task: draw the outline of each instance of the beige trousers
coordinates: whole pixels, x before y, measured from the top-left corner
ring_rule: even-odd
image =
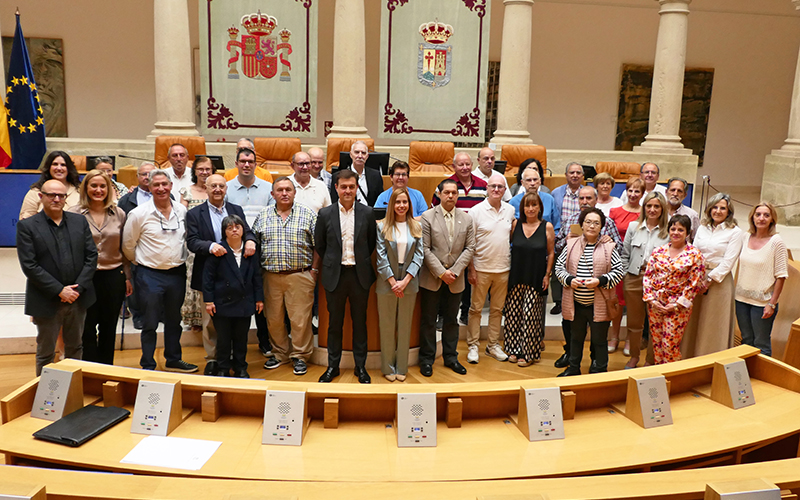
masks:
[[[313,351],[313,335],[311,327],[311,317],[314,298],[314,289],[316,282],[309,270],[297,273],[284,275],[275,273],[265,272],[263,276],[265,303],[265,315],[273,348],[272,352],[279,361],[284,362],[292,358],[299,358],[307,362]],[[285,313],[289,317],[292,337],[290,345],[284,322]]]
[[[506,300],[509,272],[497,273],[485,273],[477,271],[477,284],[472,286],[471,305],[469,311],[467,342],[469,346],[478,346],[480,342],[480,331],[481,313],[488,292],[490,296],[490,312],[488,328],[488,342],[487,347],[498,345],[501,337],[502,311]]]

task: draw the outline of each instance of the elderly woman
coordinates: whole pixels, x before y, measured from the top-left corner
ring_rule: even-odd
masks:
[[[418,288],[418,273],[424,259],[421,224],[413,217],[413,207],[407,188],[396,188],[392,193],[387,208],[386,218],[377,224],[377,270],[380,277],[376,285],[380,330],[381,358],[381,369],[384,376],[388,381],[405,381],[408,367],[411,324]]]
[[[94,159],[93,164],[93,168],[101,171],[107,174],[111,182],[111,188],[112,200],[115,204],[120,198],[128,193],[127,187],[113,178],[114,170],[113,160],[107,156],[101,156]]]
[[[778,302],[786,279],[788,275],[786,247],[775,229],[777,216],[774,206],[767,202],[761,202],[752,209],[749,216],[749,230],[743,241],[739,262],[738,278],[735,293],[735,312],[743,343],[759,348],[762,354],[771,356],[771,330],[778,308]]]
[[[682,359],[713,353],[733,347],[734,331],[734,294],[735,288],[732,272],[739,258],[745,233],[738,227],[734,214],[734,209],[729,194],[718,193],[709,200],[701,223],[693,240],[693,245],[700,251],[704,258],[706,274],[703,284],[707,289],[696,297],[692,310],[692,315],[681,345]]]
[[[129,263],[121,251],[121,237],[126,218],[125,212],[113,203],[111,180],[105,172],[95,169],[87,173],[80,186],[80,201],[78,205],[71,207],[69,211],[84,215],[89,224],[98,253],[97,268],[93,278],[93,283],[97,298],[96,302],[87,309],[82,339],[84,360],[113,365],[118,315],[125,296],[132,293]]]
[[[65,185],[67,194],[65,210],[78,204],[80,200],[79,190],[80,184],[79,174],[71,158],[65,151],[53,151],[46,157],[42,166],[39,180],[33,184],[23,200],[19,216],[19,221],[37,213],[42,209],[42,205],[39,194],[44,183],[51,179],[57,179]]]
[[[613,177],[605,171],[596,175],[593,179],[593,183],[598,193],[598,197],[596,207],[602,210],[604,214],[608,217],[612,208],[621,207],[624,203],[618,198],[610,195],[615,185],[615,181]]]
[[[705,277],[705,269],[701,252],[686,241],[691,232],[691,219],[685,215],[674,215],[668,223],[669,243],[654,250],[648,262],[643,282],[643,297],[648,306],[648,313],[650,329],[650,339],[653,345],[655,365],[681,360],[680,345],[690,316],[694,299],[703,288],[702,282]]]
[[[628,369],[635,368],[639,362],[641,345],[647,311],[643,297],[643,279],[647,264],[653,251],[668,242],[668,209],[666,199],[659,193],[654,191],[645,196],[643,203],[643,209],[637,221],[631,222],[627,228],[621,256],[626,273],[624,279],[624,294],[627,311],[627,324],[628,340],[625,345],[629,352],[630,358],[624,368]],[[647,363],[654,364],[652,344],[650,342],[647,354]]]
[[[623,278],[624,270],[613,241],[602,242],[599,238],[601,229],[605,226],[605,216],[601,210],[596,208],[586,208],[579,214],[578,223],[584,232],[581,237],[569,239],[556,264],[556,275],[564,287],[562,302],[562,312],[564,320],[571,321],[570,352],[568,368],[557,376],[579,375],[587,327],[591,329],[591,345],[595,358],[588,373],[607,372],[608,354],[606,347],[608,330],[611,319],[608,303],[614,288]]]

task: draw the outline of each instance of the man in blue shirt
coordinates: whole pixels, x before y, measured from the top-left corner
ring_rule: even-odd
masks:
[[[520,213],[520,206],[522,199],[526,193],[530,191],[537,192],[542,202],[543,208],[542,219],[552,224],[556,233],[557,233],[560,227],[560,217],[553,198],[549,193],[543,193],[538,189],[541,184],[541,179],[537,170],[534,164],[534,168],[526,168],[522,174],[522,186],[517,195],[512,198],[509,202],[515,209],[515,216],[518,220]]]
[[[381,193],[375,203],[375,208],[386,208],[394,189],[405,188],[408,190],[413,210],[413,216],[416,218],[420,217],[429,207],[427,202],[421,192],[407,186],[408,181],[410,174],[410,167],[406,162],[400,161],[395,161],[389,171],[392,182],[392,186]]]

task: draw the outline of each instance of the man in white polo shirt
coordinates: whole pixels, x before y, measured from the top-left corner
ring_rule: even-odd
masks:
[[[300,203],[308,207],[316,214],[321,209],[331,204],[331,200],[330,195],[323,181],[313,178],[311,174],[311,156],[303,151],[293,154],[291,166],[295,173],[289,177],[295,187],[294,202]]]
[[[476,245],[473,259],[470,265],[468,278],[472,288],[472,298],[469,313],[467,340],[469,350],[467,357],[469,363],[476,364],[480,360],[478,355],[481,313],[488,292],[491,296],[486,354],[500,361],[507,361],[507,356],[499,345],[501,330],[502,311],[506,298],[511,259],[510,248],[510,237],[515,211],[511,205],[502,201],[506,189],[504,177],[497,172],[489,177],[487,198],[469,211],[473,221]]]

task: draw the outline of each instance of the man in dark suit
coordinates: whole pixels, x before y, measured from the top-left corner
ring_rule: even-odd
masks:
[[[342,348],[342,335],[345,306],[349,298],[353,333],[353,352],[355,363],[355,373],[360,383],[371,383],[365,367],[367,352],[367,332],[366,321],[369,291],[375,277],[371,257],[376,245],[376,225],[371,208],[355,201],[358,186],[356,173],[343,169],[334,180],[339,201],[320,210],[315,229],[315,249],[322,259],[321,282],[325,290],[329,315],[328,338],[328,370],[320,377],[319,382],[330,382],[338,375]]]
[[[39,195],[44,209],[40,212],[17,223],[16,242],[18,257],[23,272],[27,278],[26,291],[25,314],[33,317],[37,327],[36,376],[40,375],[43,367],[53,361],[59,330],[63,330],[66,357],[78,359],[82,358],[82,338],[86,309],[95,302],[95,293],[92,282],[97,263],[97,249],[88,223],[83,215],[63,211],[66,200],[66,186],[58,180],[48,180],[42,187]]]
[[[213,174],[205,181],[208,195],[208,202],[200,205],[188,211],[186,218],[187,232],[187,249],[195,254],[190,287],[195,290],[203,292],[203,275],[206,262],[210,255],[221,256],[227,253],[226,249],[221,245],[225,235],[221,231],[222,220],[229,215],[236,215],[245,220],[244,212],[240,206],[225,202],[227,185],[223,175]],[[203,318],[203,342],[206,353],[207,364],[204,370],[204,375],[216,375],[218,371],[218,365],[216,357],[216,332],[210,320],[210,316],[204,311]],[[243,254],[245,258],[252,257],[256,251],[255,237],[248,225],[244,221],[244,249]]]
[[[348,170],[355,173],[357,182],[356,189],[356,200],[360,203],[370,207],[374,206],[379,196],[383,191],[383,181],[380,172],[374,169],[364,167],[369,154],[367,146],[363,141],[356,141],[351,147],[350,156],[352,160],[352,164],[345,169],[338,170],[334,175],[331,185],[331,200],[334,205],[338,199],[338,195],[335,185],[335,178],[338,173],[344,170]]]

